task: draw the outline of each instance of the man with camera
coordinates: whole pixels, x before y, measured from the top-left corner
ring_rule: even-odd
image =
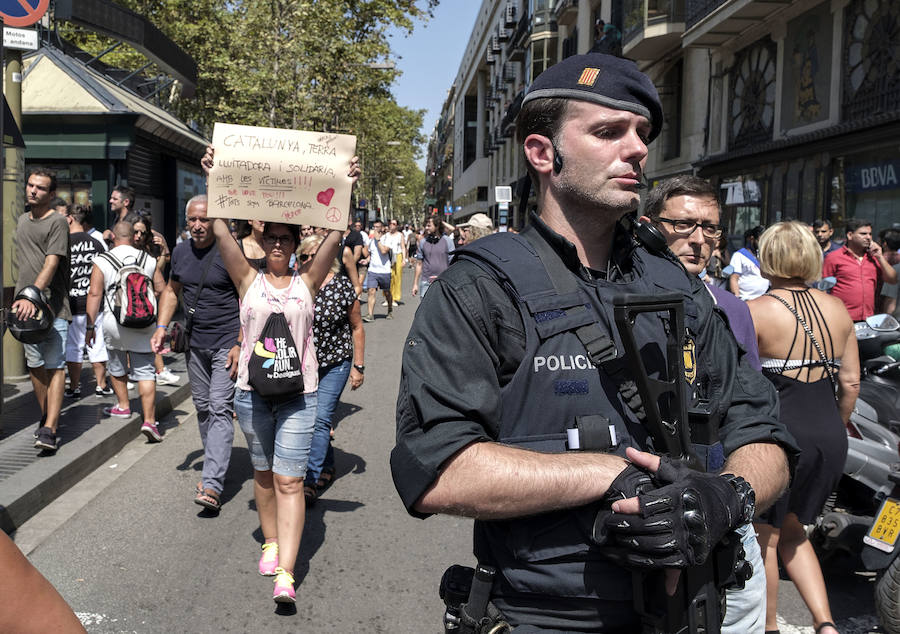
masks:
[[[635,632],[642,626],[631,573],[664,578],[673,586],[678,572],[709,563],[722,539],[753,516],[753,498],[761,509],[776,499],[787,483],[793,441],[777,419],[776,394],[763,378],[738,361],[737,345],[698,279],[687,275],[660,235],[635,221],[648,145],[662,127],[661,105],[653,84],[630,61],[597,53],[570,57],[542,73],[530,87],[517,118],[517,135],[538,193],[538,211],[519,235],[504,233],[484,237],[458,253],[456,262],[434,282],[419,308],[405,346],[397,413],[397,444],[390,457],[395,485],[409,512],[418,518],[442,512],[475,518],[474,553],[479,562],[497,571],[490,584],[490,604],[517,631]],[[686,417],[673,417],[674,404],[691,396],[691,445],[677,448],[690,457],[693,468],[660,454],[688,434]],[[676,298],[664,312],[640,313],[620,332],[614,308],[632,309],[631,301]],[[667,376],[673,387],[661,405],[645,397],[647,376]],[[671,431],[649,424],[658,408]],[[633,369],[639,359],[647,370],[643,378]]]

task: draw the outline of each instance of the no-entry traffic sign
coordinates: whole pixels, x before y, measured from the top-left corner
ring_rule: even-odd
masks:
[[[31,25],[39,21],[47,10],[49,5],[49,0],[0,0],[0,16],[6,26],[22,27]]]

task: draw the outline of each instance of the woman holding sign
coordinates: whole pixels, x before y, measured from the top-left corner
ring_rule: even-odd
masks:
[[[322,257],[301,273],[290,268],[290,259],[299,243],[299,225],[266,222],[263,237],[265,268],[258,271],[250,265],[222,219],[214,219],[213,229],[223,261],[241,299],[240,317],[243,339],[239,358],[235,400],[235,411],[249,447],[254,471],[254,494],[265,543],[259,565],[260,574],[275,577],[274,601],[293,604],[295,597],[293,571],[305,520],[303,488],[316,413],[318,373],[312,334],[315,297],[330,270],[330,264],[340,250],[342,232],[331,230],[320,246]],[[349,174],[355,181],[359,174],[358,163],[354,156]],[[212,165],[212,148],[201,162],[206,170]]]

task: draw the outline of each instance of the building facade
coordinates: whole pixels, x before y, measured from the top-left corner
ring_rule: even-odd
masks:
[[[651,146],[646,171],[650,184],[675,174],[694,173],[710,178],[719,188],[730,235],[739,236],[751,226],[787,219],[828,219],[838,226],[851,216],[872,219],[876,230],[900,222],[900,4],[886,0],[626,0],[591,2],[584,0],[484,1],[454,86],[453,211],[456,219],[482,211],[503,222],[492,195],[496,185],[514,185],[525,173],[521,152],[511,137],[518,100],[539,72],[565,56],[590,50],[604,33],[596,25],[603,19],[620,39],[621,54],[634,60],[655,81],[666,115],[662,132]],[[517,227],[525,220],[510,211],[509,224]]]
[[[569,54],[591,48],[595,39],[595,22],[602,17],[609,21],[612,3],[588,0],[556,2],[552,0],[483,0],[456,77],[430,141],[426,177],[426,198],[430,209],[445,213],[456,223],[476,213],[487,213],[498,226],[521,226],[525,221],[518,209],[518,186],[525,172],[521,151],[513,139],[515,118],[527,87],[544,70]],[[495,199],[497,186],[512,188],[515,200],[506,208]]]

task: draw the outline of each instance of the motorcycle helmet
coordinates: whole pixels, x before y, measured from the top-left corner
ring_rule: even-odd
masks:
[[[896,343],[885,347],[884,349],[884,353],[889,356],[896,361],[900,360],[900,343]]]
[[[44,339],[52,326],[54,318],[53,312],[44,297],[42,292],[35,286],[26,286],[15,296],[14,301],[24,299],[33,303],[37,309],[36,314],[28,319],[22,319],[15,313],[8,311],[6,320],[8,329],[14,338],[23,343],[31,344],[40,342]]]

